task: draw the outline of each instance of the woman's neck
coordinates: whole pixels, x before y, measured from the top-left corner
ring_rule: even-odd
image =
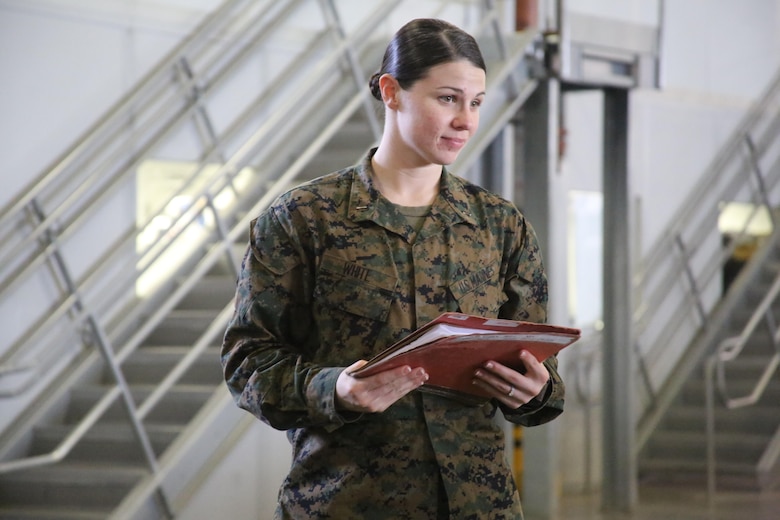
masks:
[[[372,159],[372,164],[374,176],[374,183],[383,196],[395,204],[412,207],[431,205],[439,193],[442,165],[431,164],[420,166],[411,166],[395,160],[381,153],[381,146]]]

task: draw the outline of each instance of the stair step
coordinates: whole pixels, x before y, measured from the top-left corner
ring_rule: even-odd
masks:
[[[295,182],[298,183],[309,180],[341,170],[358,162],[365,153],[373,140],[370,136],[370,129],[366,127],[366,135],[370,138],[357,141],[352,149],[332,149],[326,148],[321,151],[316,161],[313,161],[303,168]]]
[[[166,394],[158,405],[149,412],[145,419],[146,423],[173,424],[188,424],[216,389],[216,385],[176,385]],[[80,421],[100,398],[106,394],[108,387],[99,385],[83,385],[72,389],[70,403],[65,418],[66,422],[74,423]],[[123,421],[127,419],[127,413],[123,398],[118,398],[101,417],[101,422],[112,421]],[[154,387],[149,385],[131,387],[131,392],[137,408],[153,392]]]
[[[675,458],[669,459],[655,457],[651,460],[644,460],[640,462],[639,479],[642,484],[657,485],[674,485],[707,488],[708,469],[705,461]],[[718,461],[715,467],[715,477],[717,489],[722,489],[750,491],[760,491],[760,483],[757,477],[755,466],[742,463],[726,463]]]
[[[188,346],[177,346],[166,346],[142,347],[135,351],[122,365],[123,374],[129,384],[156,384],[163,380],[171,371],[192,349]],[[223,380],[222,370],[220,362],[220,346],[214,346],[206,349],[181,378],[178,384],[213,385],[221,384]],[[104,376],[104,381],[113,382],[111,374],[106,370]]]
[[[111,514],[111,509],[98,509],[91,511],[86,511],[79,507],[70,508],[56,507],[47,508],[39,507],[7,507],[0,504],[0,519],[5,520],[104,520]]]
[[[760,298],[756,298],[757,301],[747,303],[734,309],[728,318],[726,329],[725,327],[724,337],[735,336],[740,335],[744,327],[752,317],[760,301],[765,295],[769,287],[760,289]],[[748,340],[745,348],[751,351],[755,350],[758,353],[769,354],[773,352],[773,342],[771,333],[764,323],[761,323],[752,333]],[[772,312],[775,317],[780,316],[780,301],[773,304],[771,307]]]
[[[183,299],[179,304],[177,310],[211,310],[219,312],[235,297],[236,279],[235,275],[227,275],[207,276],[200,280],[197,284]],[[237,259],[241,261],[241,255]]]
[[[328,143],[327,149],[337,150],[342,153],[346,150],[351,150],[360,149],[362,144],[362,151],[365,152],[372,143],[374,139],[372,134],[370,125],[363,111],[358,111],[355,115],[344,124]],[[340,167],[349,166],[345,164]],[[342,162],[345,160],[342,155]]]
[[[690,405],[703,405],[705,402],[705,383],[703,379],[693,379],[687,382],[680,395],[681,402]],[[756,380],[742,379],[728,382],[727,389],[731,397],[741,397],[749,395],[753,390],[756,384]],[[780,378],[773,378],[768,384],[759,402],[759,405],[775,405],[780,402]]]
[[[780,410],[777,406],[758,405],[749,407],[730,409],[719,407],[714,410],[714,419],[718,432],[756,434],[763,435],[768,439],[776,430],[780,422]],[[707,412],[704,406],[688,405],[678,405],[670,408],[665,417],[660,430],[704,432],[706,427],[706,418]]]
[[[61,463],[56,465],[36,468],[0,475],[0,503],[6,508],[49,506],[66,509],[77,509],[95,513],[113,509],[142,477],[148,473],[146,469],[116,466],[108,467],[79,464]]]
[[[218,310],[210,309],[178,309],[170,312],[158,326],[155,330],[151,332],[144,342],[147,345],[157,346],[162,345],[192,345],[196,343],[218,315]],[[214,340],[217,345],[221,340],[221,336]],[[223,306],[229,301],[224,300]]]
[[[707,456],[707,440],[704,432],[669,431],[661,430],[655,433],[642,454],[643,459],[670,458],[681,461],[685,460],[692,463],[705,460]],[[715,444],[717,460],[726,464],[743,462],[749,464],[756,465],[769,441],[768,437],[763,435],[719,433],[716,436]]]
[[[140,467],[146,465],[146,459],[140,444],[130,423],[96,424],[71,451],[66,458],[70,462],[98,464],[104,463],[112,465],[116,464]],[[73,430],[73,425],[52,425],[35,428],[29,455],[39,455],[52,452]],[[155,454],[159,458],[182,430],[178,425],[148,424],[145,428]]]
[[[772,359],[773,353],[755,353],[748,351],[743,351],[737,359],[729,362],[725,365],[725,374],[728,384],[746,381],[751,381],[755,384],[759,377],[765,369]],[[704,381],[704,376],[703,370],[691,372],[691,381]]]
[[[708,470],[706,460],[698,459],[695,460],[676,457],[675,458],[655,457],[640,460],[641,464],[642,472],[657,471],[662,470],[699,472]],[[755,476],[756,472],[756,466],[743,461],[733,462],[724,462],[716,461],[716,470],[725,474],[731,474],[747,476]]]

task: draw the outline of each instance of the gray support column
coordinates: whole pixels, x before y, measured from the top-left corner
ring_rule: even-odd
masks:
[[[525,186],[523,196],[517,198],[519,205],[536,230],[546,263],[550,261],[551,228],[550,179],[555,173],[557,162],[559,83],[555,80],[541,81],[538,87],[523,107],[522,131],[518,132],[519,164],[523,165],[524,180]],[[556,420],[548,424],[524,429],[523,440],[524,477],[522,483],[523,505],[527,518],[556,518],[559,507],[558,448],[558,426]]]
[[[515,154],[516,141],[515,137],[514,126],[507,124],[491,143],[485,153],[482,154],[482,185],[487,189],[509,200],[514,200],[514,189],[516,181]]]
[[[522,131],[517,138],[522,141],[522,159],[524,178],[524,191],[520,204],[521,208],[534,227],[539,239],[543,255],[549,256],[550,232],[550,179],[554,174],[557,163],[559,84],[554,80],[540,82],[536,89],[523,106]]]
[[[626,89],[605,88],[604,93],[604,165],[603,180],[604,202],[604,225],[603,308],[605,328],[603,338],[603,473],[602,508],[608,512],[628,512],[634,508],[637,498],[635,439],[636,424],[632,412],[633,398],[631,332],[631,300],[629,192],[627,160],[628,108],[629,93]]]

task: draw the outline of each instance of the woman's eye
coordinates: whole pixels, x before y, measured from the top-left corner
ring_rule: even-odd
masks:
[[[472,100],[471,106],[474,108],[478,108],[480,107],[482,103],[481,100],[474,100],[473,102]]]
[[[445,96],[441,96],[440,99],[441,100],[446,103],[451,103],[455,102],[456,99],[455,96],[451,95],[443,95]]]

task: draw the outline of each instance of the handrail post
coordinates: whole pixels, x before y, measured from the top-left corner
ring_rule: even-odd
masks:
[[[218,156],[222,163],[225,161],[223,150],[219,147],[220,141],[217,135],[212,122],[203,103],[203,89],[198,85],[197,80],[186,56],[181,56],[176,63],[176,68],[182,80],[182,85],[185,90],[189,90],[189,95],[195,110],[193,114],[193,121],[200,137],[204,147],[213,148],[217,147]]]
[[[772,227],[774,229],[776,225],[774,212],[770,202],[765,180],[759,162],[757,151],[753,140],[750,133],[745,133],[745,143],[748,150],[749,159],[752,171],[756,179],[758,185],[761,198],[763,203],[767,209]]]
[[[148,465],[153,474],[157,474],[159,470],[157,459],[147,432],[137,412],[136,406],[129,387],[119,364],[110,345],[110,341],[91,313],[87,318],[102,354],[109,367],[114,378],[120,390],[131,425],[143,452]],[[163,489],[161,487],[157,489],[158,500],[167,518],[174,518],[171,508]]]
[[[505,62],[508,55],[507,46],[504,34],[500,27],[496,11],[494,0],[484,0],[484,5],[490,19],[491,27],[493,31],[495,38],[500,59]],[[508,75],[508,89],[510,96],[514,97],[518,95],[520,91],[518,81],[513,72]]]
[[[150,469],[155,474],[159,471],[156,457],[146,430],[136,412],[136,406],[127,382],[111,347],[111,342],[93,314],[87,311],[78,290],[60,250],[55,233],[49,227],[44,234],[45,239],[53,248],[52,256],[66,289],[74,298],[73,308],[77,314],[84,316],[86,323],[89,327],[103,357],[109,368],[122,395],[126,410],[134,432],[141,447]],[[30,206],[37,220],[43,222],[47,219],[36,199],[31,199]],[[159,500],[168,517],[173,518],[170,507],[162,489],[158,489]]]
[[[333,0],[321,0],[321,7],[327,23],[329,24],[337,36],[339,41],[345,44],[344,52],[355,82],[358,93],[362,93],[367,92],[367,85],[365,81],[363,72],[352,44],[348,43],[348,39],[342,23],[339,16],[337,8]],[[378,140],[381,135],[381,128],[373,104],[365,93],[362,97],[364,106],[368,121],[375,139]]]
[[[713,503],[716,491],[716,457],[715,442],[714,383],[714,373],[717,353],[706,358],[705,367],[705,392],[706,424],[705,428],[706,438],[706,456],[707,478],[707,490],[708,502]]]
[[[697,310],[702,321],[702,326],[706,328],[707,322],[707,315],[701,297],[701,292],[698,287],[695,276],[691,267],[686,248],[680,234],[675,235],[675,242],[680,252],[683,262],[683,269],[690,285],[691,292],[694,298]]]
[[[655,406],[657,399],[657,393],[652,384],[652,382],[645,358],[641,351],[639,341],[635,339],[632,343],[634,348],[636,358],[642,379],[651,401],[651,406]]]
[[[215,227],[220,240],[220,241],[224,243],[226,254],[231,270],[236,277],[238,277],[239,273],[238,261],[235,255],[234,249],[229,241],[229,234],[225,226],[225,224],[218,211],[214,202],[214,197],[209,193],[207,204],[213,215],[215,223]]]

